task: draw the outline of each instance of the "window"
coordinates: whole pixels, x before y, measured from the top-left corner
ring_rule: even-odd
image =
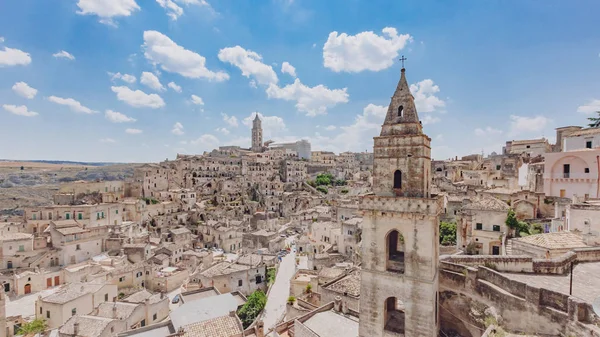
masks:
[[[35,220],[36,220],[36,216],[35,212],[32,216],[32,219]]]
[[[50,311],[46,311],[46,318],[49,319],[50,319]]]
[[[73,308],[71,311],[72,316],[76,315],[76,308]]]
[[[501,165],[496,165],[496,170],[501,170]]]
[[[584,171],[584,173],[590,173],[590,172],[589,168],[585,168]]]
[[[80,246],[78,243],[76,246],[76,250],[81,250]]]
[[[528,149],[532,146],[529,145],[527,145],[526,148]]]
[[[65,215],[65,219],[69,220],[70,218],[70,213],[66,213]]]
[[[403,106],[399,106],[397,111],[398,113],[398,117],[402,117],[403,110]]]
[[[481,227],[483,227],[482,223],[476,223],[476,230],[480,230],[484,229]]]
[[[238,286],[241,287],[243,283],[244,282],[240,279],[239,281],[238,279]]]
[[[119,278],[119,282],[123,282],[125,280],[125,276]]]
[[[81,220],[83,219],[83,214],[82,213],[78,213],[78,219]]]
[[[500,225],[493,225],[493,231],[499,232],[500,230]]]
[[[394,297],[390,297],[385,300],[384,311],[384,329],[395,333],[404,334],[405,330],[405,319],[404,306],[402,302],[398,300]]]
[[[102,216],[100,217],[105,218],[104,212],[101,212],[101,213]]]
[[[153,314],[153,320],[155,321],[157,318],[157,314],[155,314],[157,313]]]
[[[563,167],[563,177],[565,178],[569,178],[570,174],[570,164],[564,164]]]
[[[388,235],[386,240],[387,248],[387,256],[386,269],[389,271],[399,273],[404,273],[404,239],[402,235],[396,230],[392,230]]]
[[[587,148],[591,149],[592,147],[592,141],[586,141],[586,148]]]
[[[394,177],[393,188],[396,189],[401,189],[402,187],[402,173],[400,170],[396,170],[394,173]]]
[[[108,294],[105,294],[104,299],[105,302],[107,302],[109,297],[108,298]]]
[[[116,212],[117,215],[118,213],[118,209],[114,212]]]
[[[40,307],[40,315],[43,314],[43,309],[44,308]]]

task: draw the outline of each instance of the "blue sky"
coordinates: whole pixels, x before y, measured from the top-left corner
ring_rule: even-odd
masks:
[[[600,30],[596,27],[600,1],[459,1],[260,0],[27,0],[0,1],[0,158],[135,162],[157,161],[175,157],[177,153],[201,153],[221,145],[250,146],[250,120],[257,111],[263,118],[265,138],[280,141],[309,138],[314,150],[351,151],[372,150],[372,137],[377,135],[399,76],[399,55],[406,55],[407,76],[436,159],[499,150],[506,140],[545,136],[554,141],[554,127],[583,124],[593,111],[600,110]]]

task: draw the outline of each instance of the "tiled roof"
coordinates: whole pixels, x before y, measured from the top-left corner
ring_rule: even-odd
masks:
[[[189,234],[192,232],[189,229],[185,228],[175,228],[177,229],[172,229],[169,231],[173,234],[179,235],[182,234]]]
[[[470,198],[471,202],[461,207],[466,210],[484,210],[503,211],[507,212],[510,208],[507,203],[501,200],[491,196],[479,196],[474,198]]]
[[[0,241],[8,241],[25,240],[30,239],[34,236],[32,234],[24,233],[7,233],[0,236]]]
[[[69,302],[84,295],[94,293],[101,289],[105,284],[103,283],[83,283],[75,282],[77,283],[72,283],[61,286],[59,290],[52,294],[41,299],[45,302],[53,303],[62,304]]]
[[[326,289],[331,290],[342,293],[346,293],[351,296],[359,297],[360,293],[361,281],[360,271],[356,270],[351,273],[338,281],[326,287]]]
[[[112,303],[110,302],[105,302],[100,304],[98,308],[98,312],[96,316],[115,319],[124,320],[128,319],[134,311],[140,304],[117,302]],[[116,314],[116,317],[113,315]]]
[[[145,289],[144,289],[134,293],[123,299],[123,301],[134,303],[141,303],[145,301],[145,299],[149,298],[153,295],[151,293]]]
[[[63,235],[68,235],[82,233],[88,232],[88,230],[82,228],[77,226],[71,226],[73,227],[55,228],[56,230],[57,231]]]
[[[61,327],[59,331],[61,335],[74,336],[74,323],[79,323],[78,333],[76,336],[94,337],[101,336],[113,319],[103,317],[91,316],[84,315],[82,316],[77,315],[72,317]]]
[[[228,337],[242,333],[242,328],[241,323],[236,316],[227,315],[207,320],[203,322],[195,323],[185,326],[184,327],[184,333],[183,337],[210,337],[217,336]]]
[[[574,233],[568,232],[556,232],[554,233],[549,233],[526,236],[526,237],[516,239],[512,239],[513,241],[522,242],[526,243],[540,247],[551,249],[567,249],[589,247],[585,243],[580,235]]]
[[[235,272],[247,270],[252,268],[249,266],[227,262],[222,262],[217,264],[202,272],[200,275],[206,277],[211,277],[230,274]]]

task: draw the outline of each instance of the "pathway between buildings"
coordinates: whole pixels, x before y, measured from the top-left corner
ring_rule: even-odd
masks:
[[[276,279],[269,294],[266,305],[263,319],[265,332],[266,332],[273,328],[285,314],[286,310],[286,303],[289,295],[290,281],[296,270],[295,261],[295,249],[293,249],[289,254],[285,256],[280,264]],[[294,239],[292,237],[287,239]]]

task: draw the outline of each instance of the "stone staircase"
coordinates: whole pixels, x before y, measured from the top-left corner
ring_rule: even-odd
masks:
[[[506,239],[506,244],[505,248],[506,252],[506,255],[512,255],[512,241],[513,240],[509,239],[507,241]]]

